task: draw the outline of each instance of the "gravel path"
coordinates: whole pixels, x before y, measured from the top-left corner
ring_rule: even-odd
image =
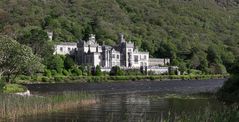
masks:
[[[176,80],[156,81],[131,81],[127,82],[107,83],[75,83],[69,84],[71,83],[51,84],[30,84],[26,85],[30,91],[37,92],[51,92],[72,91],[85,91],[114,93],[115,92],[170,92],[189,93],[210,92],[214,92],[223,85],[225,79],[214,79],[212,80]]]

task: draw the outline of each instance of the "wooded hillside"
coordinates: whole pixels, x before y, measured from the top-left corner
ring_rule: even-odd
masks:
[[[224,72],[224,66],[229,66],[239,54],[239,13],[238,0],[151,0],[0,0],[0,29],[1,33],[7,35],[16,39],[20,36],[34,28],[52,31],[54,32],[54,41],[76,41],[79,39],[86,38],[89,33],[95,33],[101,44],[104,40],[106,44],[113,45],[117,44],[118,40],[118,33],[123,32],[126,36],[127,40],[133,41],[142,50],[148,50],[153,57],[168,57],[173,59],[173,65],[179,65],[181,69],[192,68],[202,70],[206,72]]]

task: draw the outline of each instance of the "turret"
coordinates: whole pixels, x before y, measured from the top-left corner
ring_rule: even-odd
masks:
[[[95,43],[95,35],[94,34],[90,34],[89,39],[89,41]]]
[[[119,35],[120,35],[120,41],[121,43],[125,43],[126,42],[124,38],[124,36],[121,32]]]
[[[52,41],[53,37],[53,32],[47,32],[49,40]]]

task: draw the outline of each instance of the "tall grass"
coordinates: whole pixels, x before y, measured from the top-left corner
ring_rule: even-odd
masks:
[[[96,100],[92,94],[90,94],[83,92],[63,92],[65,93],[55,95],[51,95],[43,97],[41,96],[31,96],[25,97],[16,95],[4,94],[0,94],[0,120],[4,118],[17,118],[23,115],[30,115],[48,112],[57,111],[64,109],[76,107],[78,106],[91,104],[96,103]]]
[[[238,122],[239,118],[239,112],[238,107],[237,105],[233,105],[231,106],[223,106],[223,110],[216,111],[207,109],[203,110],[188,112],[174,113],[170,113],[170,110],[168,115],[163,117],[164,122],[173,122],[171,121],[179,122]]]
[[[125,121],[132,122],[130,121],[137,122],[238,122],[239,118],[239,112],[238,108],[231,106],[232,107],[225,106],[224,110],[220,111],[216,111],[207,109],[203,109],[196,111],[187,112],[183,111],[178,112],[166,111],[160,111],[156,113],[143,113],[139,115],[135,114],[126,113],[124,120],[122,120],[121,116],[115,116],[113,113],[108,115],[105,120],[108,120],[105,122],[111,122],[120,121],[118,120],[125,122]]]

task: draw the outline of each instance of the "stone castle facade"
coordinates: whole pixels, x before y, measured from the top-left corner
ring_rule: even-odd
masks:
[[[138,68],[142,66],[148,66],[149,53],[148,52],[144,52],[138,51],[138,49],[134,47],[134,43],[130,42],[126,42],[123,35],[121,33],[120,43],[118,46],[114,47],[103,44],[104,45],[100,45],[96,42],[95,35],[91,34],[89,39],[88,41],[84,41],[82,40],[78,42],[77,47],[77,61],[79,64],[95,66],[99,65],[100,66],[106,68],[110,68],[114,66],[127,67],[131,67]]]
[[[86,42],[85,40],[81,40],[76,43],[68,43],[70,42],[61,43],[55,46],[55,54],[65,55],[67,54],[74,55],[76,62],[80,65],[96,66],[100,66],[104,69],[109,69],[113,67],[114,66],[118,66],[122,68],[132,68],[136,69],[156,66],[163,66],[170,63],[170,59],[163,59],[149,58],[149,52],[145,52],[139,51],[131,41],[127,42],[123,34],[120,34],[119,43],[117,46],[111,46],[103,44],[104,45],[99,45],[96,40],[95,35],[91,34],[88,40]]]

